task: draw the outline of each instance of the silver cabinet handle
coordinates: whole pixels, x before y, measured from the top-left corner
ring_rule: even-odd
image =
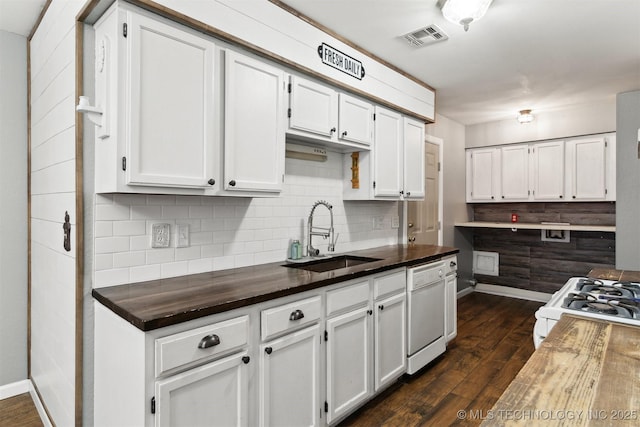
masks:
[[[292,321],[296,321],[301,319],[304,318],[304,314],[301,310],[297,309],[290,314],[289,320]]]
[[[200,349],[206,349],[220,344],[220,339],[217,335],[213,334],[206,336],[202,338],[198,345],[199,350]]]

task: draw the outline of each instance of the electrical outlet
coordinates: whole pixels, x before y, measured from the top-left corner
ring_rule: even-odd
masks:
[[[373,230],[380,230],[384,228],[384,217],[382,216],[375,216],[377,217],[373,217]]]
[[[176,224],[176,247],[180,248],[189,247],[190,243],[190,239],[189,226],[188,224]]]
[[[392,228],[396,229],[399,228],[399,216],[393,216],[392,219],[392,225],[391,223]]]
[[[171,228],[170,224],[166,223],[160,223],[156,224],[152,224],[152,240],[151,244],[152,248],[165,248],[169,247],[170,241],[170,234]]]

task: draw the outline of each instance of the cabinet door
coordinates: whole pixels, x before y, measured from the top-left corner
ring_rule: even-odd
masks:
[[[567,170],[572,200],[604,200],[606,197],[607,186],[606,185],[606,145],[605,138],[601,137],[591,137],[567,141],[568,169]]]
[[[331,138],[334,137],[337,131],[338,115],[338,96],[337,92],[329,87],[295,76],[290,76],[289,119],[289,128],[303,132],[307,132]]]
[[[260,426],[319,426],[320,406],[319,358],[320,354],[320,328],[317,324],[298,332],[292,333],[280,338],[261,345],[259,401],[260,421]]]
[[[370,318],[372,312],[368,306],[330,319],[326,320],[327,338],[327,401],[328,407],[327,422],[330,423],[348,413],[370,397],[372,393],[371,375],[372,369],[372,350]]]
[[[375,368],[375,387],[376,391],[392,382],[406,371],[406,358],[407,354],[406,343],[406,293],[399,294],[376,302],[374,308],[376,312],[375,321],[375,348],[374,352],[375,358],[374,364]]]
[[[403,138],[404,144],[404,166],[403,170],[404,192],[405,199],[423,199],[425,196],[425,128],[422,122],[405,117]]]
[[[213,66],[215,45],[210,41],[173,26],[137,14],[129,14],[128,37],[130,44],[129,48],[127,108],[130,119],[127,136],[128,144],[126,159],[123,166],[127,173],[127,184],[184,187],[205,187],[213,172],[213,125],[215,121],[213,106]]]
[[[533,144],[531,150],[533,185],[532,187],[533,191],[532,195],[534,200],[546,200],[555,201],[564,200],[564,186],[565,154],[564,141],[552,141],[552,142]]]
[[[402,189],[402,169],[403,165],[402,142],[402,118],[400,114],[380,107],[375,107],[376,117],[374,127],[375,131],[374,156],[374,197],[387,197],[400,198]]]
[[[367,146],[371,144],[373,137],[373,105],[364,101],[342,93],[339,93],[339,123],[338,138],[345,141],[358,143]]]
[[[247,425],[248,373],[248,366],[245,362],[248,353],[243,352],[173,376],[155,383],[156,403],[155,426],[160,427],[178,427]]]
[[[512,146],[501,147],[501,199],[505,201],[524,201],[528,200],[530,191],[529,188],[529,173],[528,169],[529,163],[529,149],[528,145],[514,145]]]
[[[500,148],[487,148],[485,149],[476,149],[467,151],[467,201],[471,202],[494,201],[497,196],[500,192]]]
[[[234,191],[260,191],[277,192],[281,190],[284,170],[284,143],[285,135],[283,114],[285,89],[284,74],[280,69],[232,51],[227,51],[225,63],[225,92],[224,189]]]
[[[445,338],[448,343],[457,336],[457,273],[451,273],[446,276],[445,281]]]

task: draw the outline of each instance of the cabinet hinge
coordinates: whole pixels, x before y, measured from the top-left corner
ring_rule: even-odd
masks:
[[[528,192],[528,196],[531,195],[531,191],[529,189]]]
[[[288,93],[291,93],[292,91],[292,87],[291,83],[288,83],[288,85],[287,89]]]
[[[376,115],[374,112],[373,117],[374,122],[376,119]]]
[[[376,183],[377,182],[373,181],[373,186],[374,190],[376,187]]]
[[[154,414],[156,413],[156,403],[155,396],[151,398],[151,413]]]
[[[325,413],[328,413],[329,409],[327,400],[326,402],[325,400],[324,407]]]
[[[127,37],[128,28],[127,23],[123,23],[123,37]]]
[[[126,171],[126,157],[122,157],[122,170],[125,171]]]
[[[441,230],[441,221],[438,221],[438,230]]]
[[[324,340],[325,342],[328,341],[328,331],[325,330],[324,333]]]
[[[608,194],[608,189],[605,189],[605,195]]]
[[[292,114],[291,108],[288,108],[287,115],[288,113],[288,118],[291,118],[291,114]]]
[[[438,162],[437,171],[440,172],[441,170],[441,164],[442,163]]]
[[[282,174],[282,181],[284,184],[285,180],[285,176],[286,175]]]

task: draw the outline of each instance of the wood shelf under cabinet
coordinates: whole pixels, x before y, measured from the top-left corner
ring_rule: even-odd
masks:
[[[604,225],[552,224],[532,223],[528,223],[496,222],[457,222],[453,225],[457,227],[476,228],[491,228],[514,229],[548,230],[562,230],[585,231],[616,232],[616,226]]]

